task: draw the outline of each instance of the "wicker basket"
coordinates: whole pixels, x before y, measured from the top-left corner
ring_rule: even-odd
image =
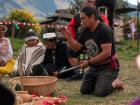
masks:
[[[28,91],[30,95],[31,94],[32,94],[34,93],[38,95],[44,96],[52,94],[55,90],[56,88],[56,83],[57,79],[56,77],[46,76],[26,76],[22,77],[22,79],[19,77],[9,80],[14,84],[15,87],[17,83],[21,84],[22,83],[24,90],[24,91]]]

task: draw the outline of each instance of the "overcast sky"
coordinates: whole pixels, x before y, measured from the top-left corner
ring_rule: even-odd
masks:
[[[129,3],[137,5],[137,0],[128,0]],[[140,0],[139,1],[140,3]]]

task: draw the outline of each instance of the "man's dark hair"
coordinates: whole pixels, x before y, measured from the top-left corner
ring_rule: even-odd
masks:
[[[89,17],[93,15],[94,15],[96,19],[99,19],[99,13],[97,9],[96,8],[87,6],[87,7],[82,8],[80,12],[86,13],[84,14]]]
[[[0,101],[1,99],[0,104],[3,105],[14,105],[15,103],[15,96],[13,92],[12,94],[12,91],[2,84],[0,82]]]

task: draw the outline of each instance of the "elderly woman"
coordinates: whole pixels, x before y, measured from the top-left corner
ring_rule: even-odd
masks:
[[[11,45],[9,39],[4,37],[5,32],[7,31],[7,27],[3,25],[0,25],[0,74],[6,74],[10,73],[13,69],[15,61],[13,60],[12,59],[13,53]]]
[[[22,70],[24,76],[25,75],[32,75],[32,67],[37,64],[39,64],[43,61],[45,52],[45,48],[41,42],[40,43],[39,39],[34,31],[30,29],[27,33],[26,35],[25,42],[26,42],[24,46],[22,47],[21,54],[19,56],[18,63],[17,72],[18,74],[22,73],[19,71],[23,68],[19,68],[24,65],[23,72]]]

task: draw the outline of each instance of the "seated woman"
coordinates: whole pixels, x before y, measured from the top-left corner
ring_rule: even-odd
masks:
[[[7,31],[7,27],[3,25],[0,25],[0,74],[4,75],[5,74],[9,74],[13,69],[15,62],[12,58],[13,54],[13,52],[9,39],[4,37],[5,32]]]
[[[45,48],[41,42],[40,42],[38,37],[37,37],[35,32],[31,30],[29,30],[26,35],[25,42],[26,40],[26,44],[24,45],[18,58],[18,62],[17,73],[20,74],[21,66],[24,66],[24,68],[22,72],[23,75],[32,75],[32,67],[37,64],[39,64],[43,61],[45,50]]]

